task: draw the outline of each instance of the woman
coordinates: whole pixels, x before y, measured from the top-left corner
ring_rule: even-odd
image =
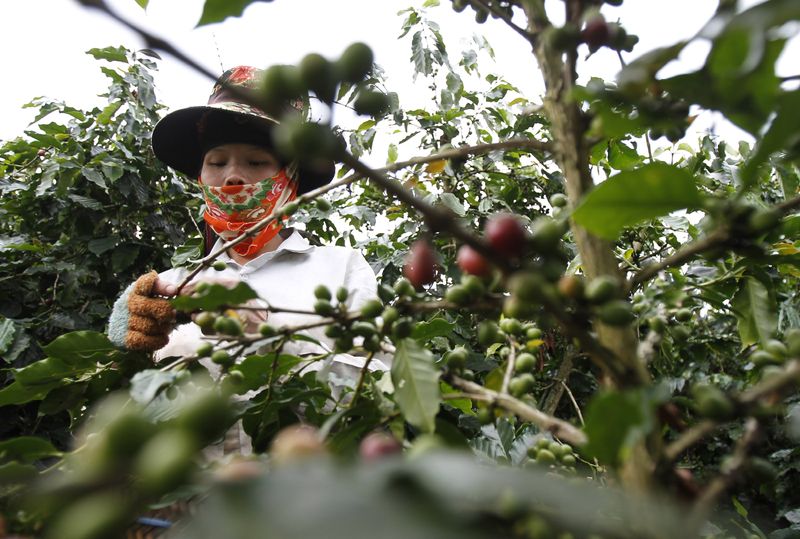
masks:
[[[205,222],[219,237],[211,248],[215,250],[225,242],[241,235],[255,223],[295,197],[325,184],[333,177],[333,162],[285,163],[272,148],[271,132],[277,122],[263,111],[243,101],[240,96],[257,89],[263,71],[251,67],[241,66],[226,71],[215,84],[207,105],[182,109],[168,114],[154,128],[152,143],[155,155],[171,167],[198,180],[206,201]],[[342,286],[349,291],[346,302],[348,310],[355,310],[376,295],[376,275],[359,252],[345,247],[312,245],[296,231],[276,221],[218,257],[227,266],[222,272],[207,268],[197,276],[192,284],[204,281],[246,282],[270,306],[299,312],[269,312],[269,325],[292,327],[320,320],[313,312],[314,290],[320,283],[335,291]],[[193,355],[204,339],[200,329],[194,322],[175,327],[175,312],[166,298],[172,297],[188,272],[182,268],[174,268],[160,274],[153,272],[143,276],[130,286],[116,302],[109,324],[109,335],[116,344],[131,349],[156,351],[156,358]],[[339,383],[353,383],[364,364],[363,358],[347,354],[332,354],[333,342],[323,334],[324,326],[303,332],[320,342],[290,341],[283,352],[300,356],[328,354],[327,359],[308,365],[306,369],[335,373]],[[241,311],[254,324],[266,320],[268,312]],[[374,358],[369,370],[389,370],[386,363]],[[190,285],[180,293],[190,293],[194,287]],[[206,362],[213,375],[216,366]]]

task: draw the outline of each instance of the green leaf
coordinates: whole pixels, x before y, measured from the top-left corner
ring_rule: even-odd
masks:
[[[239,282],[234,288],[228,288],[220,284],[210,284],[204,292],[195,296],[181,296],[172,300],[173,305],[176,309],[188,311],[199,310],[214,310],[224,306],[240,305],[252,299],[258,298],[257,294],[250,286],[243,282]]]
[[[466,211],[462,203],[456,196],[451,193],[442,193],[439,197],[439,199],[442,203],[445,206],[456,214],[457,216],[462,217],[466,215]]]
[[[171,263],[173,267],[178,267],[186,265],[193,260],[198,260],[202,257],[203,251],[203,239],[199,237],[191,239],[184,244],[177,248],[171,259]]]
[[[441,399],[438,382],[440,372],[434,366],[434,359],[432,353],[412,339],[403,339],[398,343],[391,371],[392,380],[395,390],[394,397],[406,421],[412,425],[426,432],[433,432],[435,424],[435,417],[438,412]]]
[[[115,114],[124,103],[123,99],[120,99],[107,105],[97,117],[97,122],[102,125],[107,125],[110,121],[111,117]]]
[[[633,225],[641,221],[657,217],[679,209],[699,207],[702,198],[696,188],[694,178],[688,171],[668,164],[658,162],[645,165],[635,170],[622,172],[601,183],[585,197],[583,201],[573,214],[575,221],[594,234],[612,240],[616,238],[624,227]]]
[[[120,46],[118,47],[108,47],[100,49],[96,48],[91,49],[86,53],[99,60],[113,61],[126,63],[128,61],[125,47]]]
[[[30,464],[22,464],[15,462],[11,462],[0,466],[0,486],[5,485],[10,485],[26,483],[34,479],[38,473],[36,467]]]
[[[758,342],[764,343],[773,336],[777,328],[776,304],[765,285],[755,277],[747,276],[740,280],[740,288],[731,301],[731,305],[737,318],[739,334],[743,348]]]
[[[782,149],[796,147],[800,141],[800,129],[791,116],[800,108],[800,90],[795,90],[781,95],[777,100],[776,109],[772,121],[763,137],[758,142],[756,148],[742,169],[742,181],[747,185],[752,184],[755,180],[758,169],[767,159],[773,153]]]
[[[172,385],[177,377],[177,373],[173,371],[163,372],[157,369],[148,369],[136,373],[131,379],[131,386],[129,391],[132,399],[137,402],[144,404],[150,403],[163,388]]]
[[[625,459],[632,446],[652,429],[654,422],[646,393],[640,390],[632,390],[623,392],[606,392],[597,394],[589,403],[585,416],[585,430],[588,440],[585,450],[588,454],[597,458],[601,463],[616,464]]]
[[[37,460],[48,457],[60,456],[62,453],[55,448],[49,441],[43,438],[27,436],[23,436],[0,442],[0,460],[11,460],[26,463],[31,463]]]
[[[150,0],[135,0],[139,6],[143,9],[146,9],[148,5],[149,1]]]
[[[12,320],[0,316],[0,354],[5,353],[9,348],[13,344],[16,332],[16,326]]]
[[[424,343],[435,337],[444,336],[451,336],[455,328],[455,324],[447,321],[443,318],[434,318],[428,321],[423,321],[416,324],[412,332],[411,337],[416,340]]]
[[[638,154],[634,148],[620,141],[612,141],[608,146],[608,161],[612,168],[619,170],[630,170],[643,163],[644,157]]]
[[[44,352],[52,358],[57,358],[76,365],[94,365],[96,361],[110,360],[109,355],[117,350],[105,334],[93,331],[77,331],[62,335],[43,348]]]
[[[246,358],[240,363],[232,367],[230,371],[240,371],[244,376],[244,380],[237,388],[237,392],[241,394],[251,390],[262,388],[268,384],[273,374],[276,379],[286,374],[294,367],[303,361],[302,357],[286,354],[281,354],[276,358],[274,354],[266,355],[253,355]]]
[[[137,258],[140,249],[138,245],[128,244],[121,244],[115,248],[111,256],[112,269],[117,273],[125,270],[129,268]]]
[[[220,22],[229,17],[237,17],[241,16],[246,7],[253,3],[257,2],[262,0],[206,0],[201,17],[196,26],[197,27]]]
[[[34,387],[27,387],[16,381],[0,390],[0,407],[5,406],[23,404],[30,402],[44,399],[51,390],[61,385],[60,381]]]
[[[472,401],[468,398],[461,398],[457,399],[449,399],[445,402],[451,406],[458,409],[463,413],[469,415],[475,415],[475,413],[472,409]],[[443,395],[459,392],[457,390],[445,382],[440,382],[440,390]]]
[[[116,246],[119,241],[119,237],[115,236],[110,236],[110,237],[94,239],[88,242],[87,246],[90,252],[96,255],[100,255],[112,249]]]

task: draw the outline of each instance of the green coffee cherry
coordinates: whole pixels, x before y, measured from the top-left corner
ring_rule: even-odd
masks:
[[[389,97],[384,93],[375,91],[361,90],[353,103],[353,108],[357,114],[377,117],[387,112],[390,106]]]
[[[632,310],[631,306],[626,300],[612,300],[600,306],[597,311],[597,316],[603,323],[614,326],[623,326],[631,323],[636,317]]]
[[[677,321],[681,322],[685,322],[689,321],[692,317],[692,311],[687,308],[683,308],[676,311],[674,316]]]
[[[314,295],[317,299],[331,301],[332,297],[330,290],[324,285],[318,285],[314,290]]]
[[[213,263],[212,268],[217,271],[222,271],[226,269],[227,268],[227,264],[223,261],[218,260]]]
[[[335,342],[335,351],[341,353],[349,351],[353,348],[353,339],[352,335],[345,334],[337,339]]]
[[[527,327],[526,330],[526,337],[528,340],[541,339],[543,335],[543,333],[541,329],[537,327]]]
[[[331,210],[331,205],[329,201],[320,197],[315,199],[315,204],[318,210],[324,213],[326,213]]]
[[[328,60],[321,55],[316,53],[310,53],[303,57],[298,66],[300,77],[307,88],[315,93],[320,100],[328,104],[332,103],[335,98],[336,87],[338,82],[334,67]]]
[[[408,279],[401,277],[396,282],[394,286],[394,292],[399,296],[414,296],[416,292],[414,287]]]
[[[353,334],[367,338],[375,334],[377,331],[376,327],[372,324],[368,322],[362,321],[355,321],[351,326],[351,330]]]
[[[242,334],[242,327],[239,321],[225,316],[221,316],[216,318],[213,326],[214,330],[223,335],[237,336]]]
[[[749,356],[749,360],[757,367],[763,367],[769,365],[777,365],[783,363],[783,359],[765,350],[757,350]]]
[[[388,307],[382,311],[381,316],[383,320],[384,327],[388,328],[400,317],[399,312],[396,308],[392,307]]]
[[[411,334],[413,329],[413,325],[411,319],[404,317],[397,320],[393,325],[392,331],[393,335],[396,339],[401,339],[409,337]]]
[[[347,300],[349,293],[349,291],[344,287],[340,287],[337,289],[336,296],[337,300],[339,303],[343,303]]]
[[[698,384],[692,388],[692,393],[695,400],[695,405],[697,410],[701,415],[717,421],[726,421],[732,418],[735,412],[735,408],[733,403],[724,392],[714,386],[703,384]]]
[[[481,279],[474,275],[464,274],[461,279],[461,284],[467,291],[472,298],[476,299],[482,296],[485,292],[485,287]]]
[[[486,425],[492,423],[494,420],[494,415],[493,410],[488,407],[479,408],[477,412],[477,419],[481,425]]]
[[[532,372],[536,367],[537,362],[536,358],[531,354],[526,352],[520,354],[516,357],[515,370],[520,373],[525,372]]]
[[[444,357],[446,365],[453,370],[461,370],[465,366],[468,355],[466,348],[459,346],[448,352]]]
[[[261,323],[258,328],[258,331],[261,336],[266,338],[275,336],[277,334],[277,330],[273,327],[265,323]]]
[[[800,357],[800,328],[791,328],[784,333],[784,340],[786,344],[787,348],[787,355],[794,358]]]
[[[499,328],[495,322],[487,320],[479,323],[478,330],[478,342],[484,346],[488,346],[500,340],[501,338]]]
[[[445,293],[444,297],[446,301],[459,305],[467,305],[471,300],[471,295],[465,286],[456,284],[449,288]]]
[[[217,317],[215,314],[205,311],[198,314],[195,318],[195,322],[201,329],[205,330],[209,330],[213,329]]]
[[[378,286],[377,293],[380,300],[386,303],[391,302],[395,298],[396,294],[395,290],[391,287],[387,285],[383,284]]]
[[[345,334],[344,329],[339,325],[331,325],[326,327],[324,332],[327,337],[334,339],[341,337]]]
[[[537,453],[536,458],[536,462],[543,465],[548,465],[556,463],[556,457],[550,450],[546,449],[540,449]]]
[[[547,253],[555,251],[560,243],[564,231],[562,226],[552,218],[548,217],[540,217],[533,222],[532,227],[532,231],[531,244],[537,251]]]
[[[532,374],[528,373],[523,373],[511,379],[509,383],[509,392],[515,397],[520,397],[525,394],[530,392],[533,388],[535,384],[535,380]]]
[[[619,293],[620,286],[618,280],[613,277],[606,275],[601,275],[590,281],[586,288],[585,298],[592,304],[603,304],[616,297]]]
[[[375,352],[381,350],[381,337],[376,333],[365,338],[362,345],[365,350]]]
[[[568,200],[565,194],[559,193],[554,193],[550,198],[550,202],[551,206],[556,207],[560,207],[558,208],[564,207],[568,204]]]
[[[383,304],[380,300],[375,299],[371,299],[366,302],[361,308],[361,315],[367,318],[374,318],[380,315],[384,311]]]
[[[788,349],[786,345],[782,342],[776,339],[771,339],[766,342],[764,346],[764,350],[768,352],[774,356],[781,359],[785,358],[788,354]]]
[[[316,313],[322,316],[331,316],[335,313],[335,309],[330,302],[326,300],[321,299],[316,301],[313,308]]]
[[[370,47],[363,43],[358,42],[352,44],[346,48],[337,62],[337,68],[342,80],[348,82],[357,83],[363,80],[371,71],[374,59],[373,53]]]
[[[213,344],[206,342],[202,344],[197,348],[196,353],[197,357],[207,357],[211,355],[214,349]]]
[[[517,319],[513,318],[505,318],[500,321],[500,329],[504,332],[509,335],[521,335],[524,331],[521,323]]]
[[[234,358],[230,356],[228,352],[224,350],[217,350],[212,354],[211,359],[215,364],[225,367],[234,364]]]

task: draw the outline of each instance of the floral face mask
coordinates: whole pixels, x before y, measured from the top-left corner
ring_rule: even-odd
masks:
[[[203,218],[224,241],[229,241],[242,235],[258,222],[271,214],[274,209],[282,206],[296,198],[297,182],[290,178],[285,169],[281,169],[275,176],[250,185],[238,185],[214,187],[203,184],[202,178],[197,178],[205,196],[206,208]],[[281,220],[275,220],[256,234],[232,247],[240,256],[251,257],[258,253],[283,227]]]

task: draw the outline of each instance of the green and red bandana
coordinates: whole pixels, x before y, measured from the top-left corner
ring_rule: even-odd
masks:
[[[253,184],[215,187],[206,185],[198,178],[205,197],[206,207],[203,218],[224,241],[229,241],[240,236],[272,213],[274,209],[282,206],[296,198],[297,182],[288,175],[284,168],[274,176]],[[254,257],[283,227],[282,220],[275,220],[257,233],[254,237],[248,238],[232,248],[239,254],[246,257]]]

